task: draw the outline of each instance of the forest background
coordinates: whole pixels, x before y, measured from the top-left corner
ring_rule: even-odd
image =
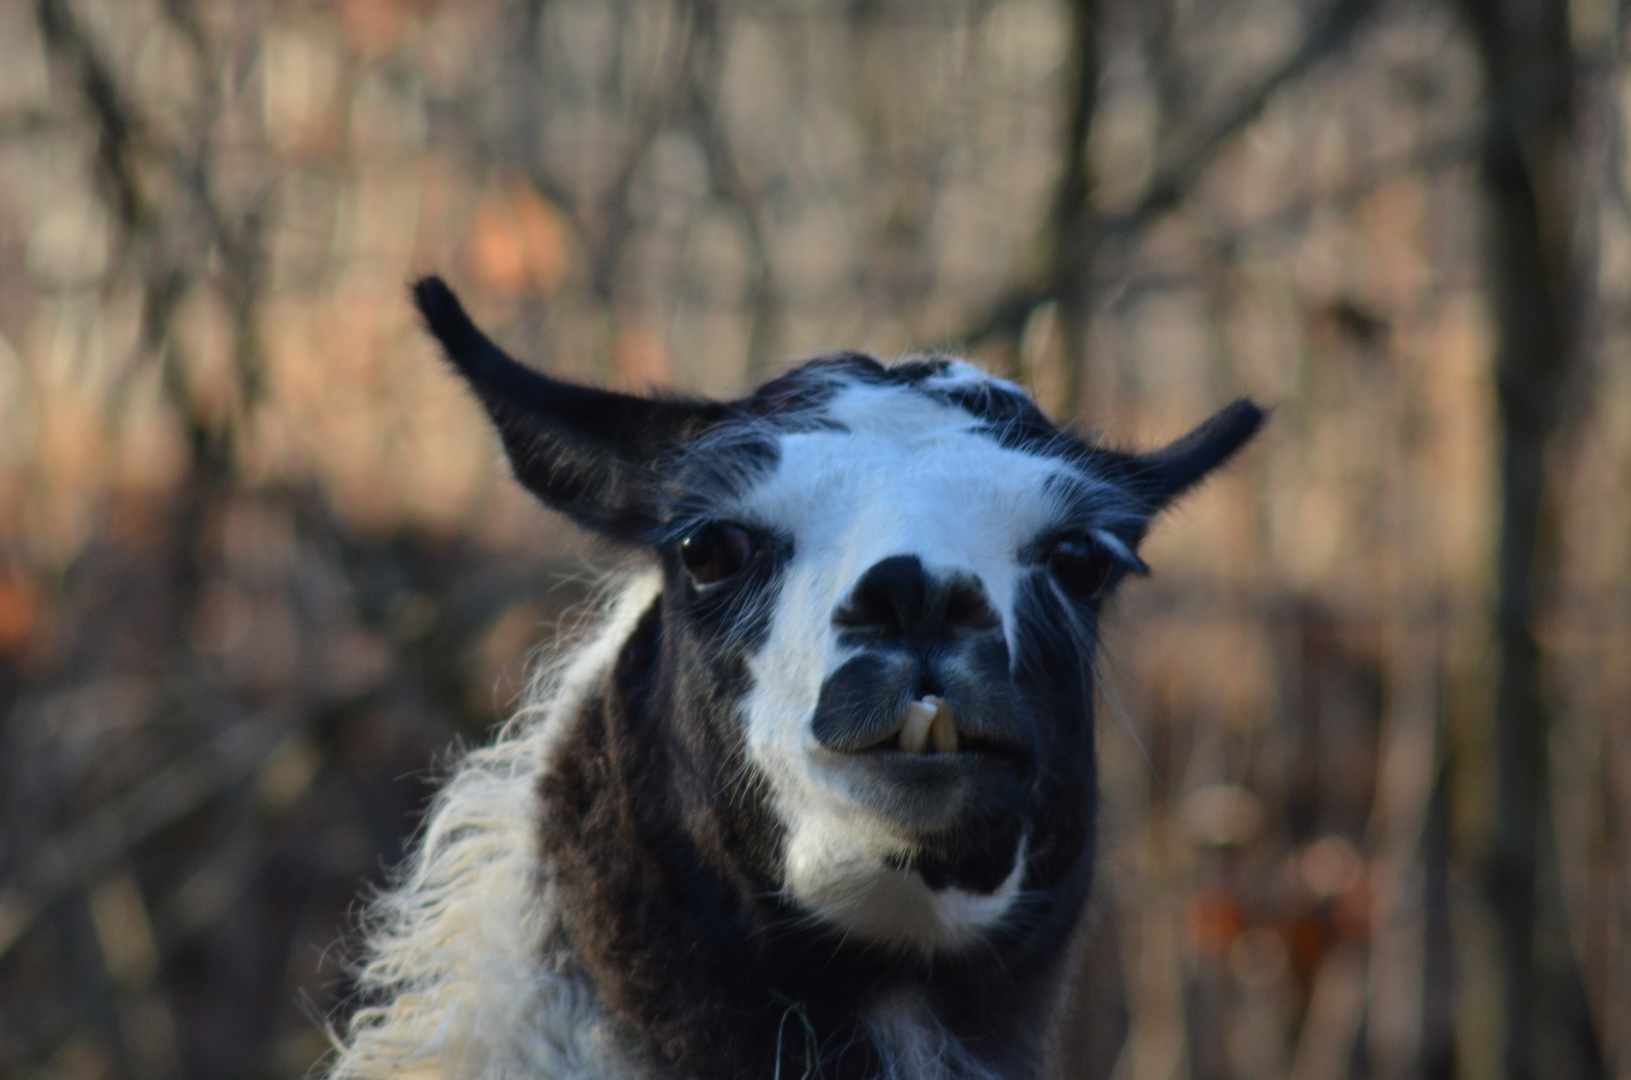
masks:
[[[452,746],[481,740],[514,702],[537,644],[580,623],[598,575],[619,558],[538,509],[507,478],[483,419],[415,324],[404,286],[417,273],[444,272],[507,347],[552,372],[605,384],[730,394],[823,349],[954,350],[1031,386],[1048,410],[1121,445],[1153,446],[1242,393],[1276,406],[1260,443],[1157,528],[1146,553],[1157,574],[1125,589],[1109,622],[1103,718],[1104,871],[1058,1076],[1127,1080],[1509,1077],[1631,1079],[1631,86],[1625,3],[1584,0],[7,0],[0,2],[0,1078],[301,1077],[326,1054],[325,1020],[342,1009],[359,895],[398,861]]]

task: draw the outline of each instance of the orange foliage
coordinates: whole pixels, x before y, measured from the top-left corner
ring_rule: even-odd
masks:
[[[1231,892],[1215,886],[1202,892],[1191,901],[1187,914],[1187,926],[1190,938],[1197,952],[1207,956],[1218,957],[1227,953],[1235,941],[1246,928],[1246,917],[1239,899]]]
[[[484,197],[476,207],[466,253],[467,262],[476,279],[492,291],[514,296],[530,294],[546,298],[560,286],[569,264],[569,243],[567,227],[556,207],[524,181],[514,180]]]
[[[407,22],[419,14],[419,9],[427,5],[409,0],[346,0],[341,6],[341,18],[347,42],[364,56],[373,57],[389,52],[399,43],[405,32]]]
[[[8,654],[20,651],[30,639],[38,611],[36,591],[30,582],[14,579],[0,579],[0,653]]]

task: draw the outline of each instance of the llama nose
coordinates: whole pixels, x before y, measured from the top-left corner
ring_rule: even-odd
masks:
[[[834,611],[834,623],[843,629],[908,641],[946,638],[998,628],[1001,622],[977,577],[960,573],[931,574],[916,555],[895,555],[879,561],[861,576],[847,599]]]

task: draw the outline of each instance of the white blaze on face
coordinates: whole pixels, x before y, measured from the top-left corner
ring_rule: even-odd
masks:
[[[1007,881],[991,896],[974,896],[955,889],[931,892],[916,873],[891,869],[885,860],[911,852],[912,838],[846,797],[818,760],[811,724],[822,682],[849,656],[838,647],[831,617],[863,572],[890,555],[917,555],[931,574],[957,571],[978,578],[1001,618],[1012,651],[1020,550],[1054,522],[1058,504],[1048,491],[1050,477],[1080,474],[1061,461],[1001,447],[969,413],[902,387],[857,385],[840,391],[826,412],[848,430],[799,432],[782,436],[777,471],[745,496],[742,509],[752,520],[791,533],[794,553],[781,582],[766,643],[750,663],[754,684],[744,704],[749,754],[771,781],[777,810],[787,827],[786,888],[810,910],[854,933],[918,948],[956,946],[1003,917],[1022,878],[1024,849]],[[959,363],[928,385],[986,380],[977,370]]]

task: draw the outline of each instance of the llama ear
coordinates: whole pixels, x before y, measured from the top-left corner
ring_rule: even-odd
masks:
[[[1191,431],[1167,446],[1128,460],[1128,478],[1136,490],[1147,499],[1153,511],[1160,511],[1224,463],[1256,434],[1266,419],[1266,412],[1249,399],[1240,399],[1225,407]]]
[[[413,285],[414,302],[455,368],[467,381],[494,421],[517,479],[544,502],[591,529],[624,541],[648,540],[656,528],[656,464],[726,414],[726,407],[715,403],[652,399],[574,385],[552,379],[524,366],[503,352],[475,326],[450,288],[437,277],[427,277]]]

